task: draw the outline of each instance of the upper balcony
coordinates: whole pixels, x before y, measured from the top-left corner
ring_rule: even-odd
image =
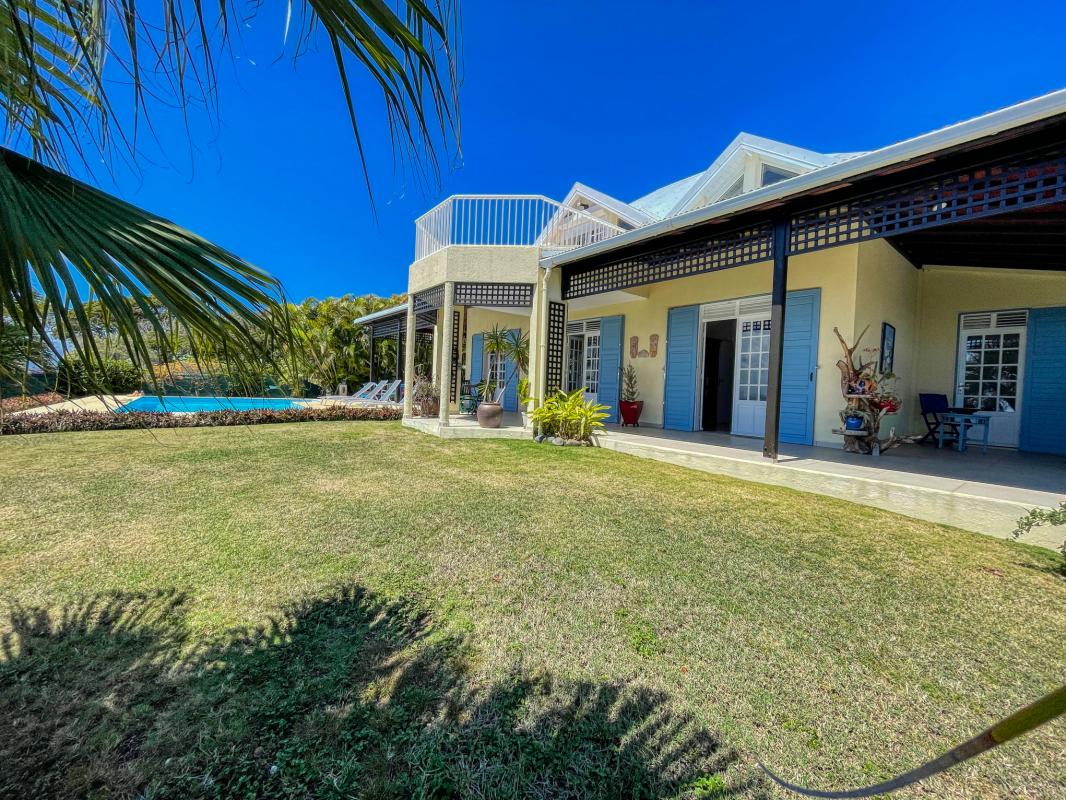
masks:
[[[622,228],[578,209],[570,208],[541,195],[453,195],[416,220],[415,261],[421,260],[449,246],[498,247],[537,247],[541,253],[574,248],[599,242],[625,232]]]

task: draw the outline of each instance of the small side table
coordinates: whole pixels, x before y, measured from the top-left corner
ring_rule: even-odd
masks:
[[[983,454],[987,454],[990,416],[978,414],[940,413],[939,417],[941,422],[938,432],[938,448],[943,448],[944,440],[944,429],[948,424],[957,426],[958,432],[958,452],[965,452],[970,429],[979,426],[982,430],[981,448]]]

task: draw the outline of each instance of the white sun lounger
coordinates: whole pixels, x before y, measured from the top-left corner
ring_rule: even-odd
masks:
[[[374,404],[391,404],[397,401],[402,381],[396,380],[387,385],[379,394],[364,399],[363,402]]]
[[[368,382],[358,391],[351,395],[351,398],[357,400],[368,399],[372,394],[381,390],[386,385],[387,381],[381,381],[379,382]]]
[[[388,380],[368,384],[362,388],[348,399],[362,402],[373,399],[381,393],[387,385]]]

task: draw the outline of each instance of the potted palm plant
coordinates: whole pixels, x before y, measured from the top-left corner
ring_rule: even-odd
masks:
[[[639,420],[644,404],[639,398],[639,390],[636,372],[632,364],[628,364],[623,371],[623,380],[622,395],[620,403],[620,410],[623,427],[629,425],[639,427]]]
[[[488,378],[479,384],[480,396],[484,399],[478,404],[477,417],[480,428],[499,428],[502,424],[502,402],[495,402],[497,394],[502,395],[511,381],[528,372],[529,344],[528,334],[518,330],[503,330],[498,324],[484,334],[484,349],[487,356],[494,356],[512,364],[510,374],[505,374],[502,383]]]

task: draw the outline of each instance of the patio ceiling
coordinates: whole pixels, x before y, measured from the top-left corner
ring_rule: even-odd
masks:
[[[1066,202],[1055,205],[1040,207],[908,233],[888,238],[915,266],[932,265],[992,267],[1004,268],[1066,270]]]

